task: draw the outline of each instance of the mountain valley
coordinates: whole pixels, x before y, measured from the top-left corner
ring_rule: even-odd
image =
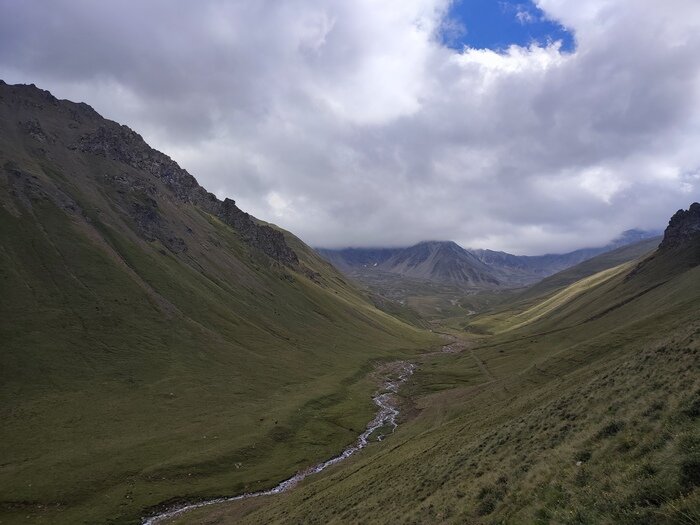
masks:
[[[176,523],[304,523],[618,523],[691,524],[700,521],[700,411],[700,321],[697,314],[700,303],[700,204],[695,203],[686,211],[679,211],[669,224],[659,250],[591,274],[594,270],[630,254],[610,252],[564,272],[544,287],[465,322],[449,324],[442,329],[458,343],[418,357],[416,373],[403,393],[404,422],[390,442],[317,479],[310,479],[286,497],[197,511]],[[555,287],[585,273],[589,277]]]
[[[1,85],[0,90],[0,279],[2,283],[1,376],[3,465],[0,471],[0,521],[52,523],[135,523],[147,508],[172,500],[265,486],[317,460],[325,459],[354,439],[374,411],[367,373],[381,360],[399,358],[437,341],[434,337],[375,309],[369,299],[295,236],[250,217],[229,200],[219,201],[168,157],[150,148],[134,131],[102,118],[87,105],[58,100],[38,87]]]
[[[620,263],[635,259],[656,249],[662,238],[656,231],[628,230],[606,246],[578,250],[563,254],[550,254],[539,256],[518,256],[502,252],[478,249],[465,249],[450,241],[437,241],[423,242],[409,248],[350,248],[338,250],[316,249],[321,255],[358,284],[373,294],[397,302],[427,319],[439,320],[450,317],[472,315],[509,298],[523,288],[539,282],[548,277],[590,260],[588,273],[579,275],[582,277],[606,268],[608,262]],[[609,262],[606,254],[613,258]]]
[[[247,214],[231,198],[218,199],[168,156],[151,148],[136,131],[102,117],[87,104],[61,100],[33,85],[0,85],[0,283],[2,288],[0,374],[3,455],[0,467],[0,524],[264,523],[468,523],[491,524],[700,523],[700,203],[675,212],[664,232],[628,231],[609,245],[558,255],[527,257],[486,250],[466,250],[453,242],[427,241],[407,248],[314,250],[293,234]]]

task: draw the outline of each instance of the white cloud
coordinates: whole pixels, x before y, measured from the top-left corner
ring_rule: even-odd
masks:
[[[438,33],[445,28],[448,0],[271,1],[125,1],[118,4],[57,0],[49,11],[40,0],[0,0],[0,77],[9,82],[34,82],[60,96],[87,101],[107,117],[129,124],[155,146],[174,157],[212,191],[235,199],[247,211],[291,230],[313,245],[398,245],[433,238],[528,253],[574,248],[604,241],[629,227],[659,227],[675,211],[700,195],[700,53],[700,4],[695,0],[671,0],[663,4],[649,0],[537,0],[545,15],[574,31],[578,48],[571,54],[561,53],[558,45],[511,47],[502,53],[487,50],[446,48]]]
[[[536,20],[535,16],[525,8],[519,5],[516,14],[516,18],[520,24],[524,25],[532,23]]]
[[[611,204],[614,196],[627,186],[626,182],[622,180],[612,170],[602,167],[591,167],[580,172],[578,176],[580,187],[606,203]]]

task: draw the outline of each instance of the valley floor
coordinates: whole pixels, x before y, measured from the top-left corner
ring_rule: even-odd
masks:
[[[576,354],[551,352],[548,358],[515,373],[507,356],[521,350],[536,351],[532,341],[485,346],[439,355],[433,352],[422,357],[413,380],[402,390],[406,417],[397,433],[318,478],[309,479],[288,494],[194,511],[173,523],[675,523],[697,524],[700,519],[700,364],[699,324],[617,350],[612,357],[597,346],[580,347]]]

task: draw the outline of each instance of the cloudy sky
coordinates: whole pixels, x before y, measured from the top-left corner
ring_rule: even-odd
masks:
[[[450,0],[119,0],[0,0],[0,78],[10,83],[35,83],[60,97],[87,102],[105,116],[134,127],[152,145],[170,155],[219,197],[230,196],[245,210],[291,230],[313,246],[398,246],[428,239],[452,239],[463,245],[531,254],[601,244],[627,228],[663,228],[672,212],[700,198],[700,2],[694,0],[541,0],[530,1]]]

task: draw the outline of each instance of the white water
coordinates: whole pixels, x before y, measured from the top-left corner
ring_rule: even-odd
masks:
[[[397,426],[396,419],[399,413],[392,398],[402,384],[408,379],[415,369],[413,364],[399,361],[398,366],[400,373],[396,379],[387,379],[380,390],[372,399],[379,409],[375,417],[367,426],[365,431],[360,435],[355,443],[344,450],[341,454],[298,473],[270,489],[258,492],[246,493],[236,496],[219,498],[173,507],[161,513],[142,520],[142,525],[154,525],[192,510],[208,506],[258,497],[278,494],[288,491],[304,479],[346,459],[368,445],[370,436],[379,429],[390,425],[392,434]],[[384,436],[380,434],[377,439],[381,441]]]

